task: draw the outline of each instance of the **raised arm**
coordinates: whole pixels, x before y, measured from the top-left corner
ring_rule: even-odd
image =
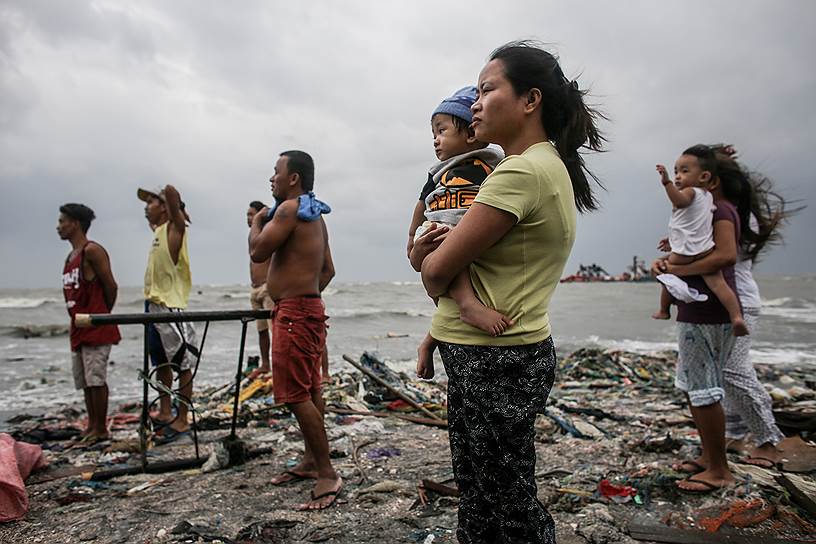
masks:
[[[106,305],[109,311],[112,310],[117,298],[118,290],[118,286],[113,276],[108,255],[102,247],[95,243],[87,244],[85,251],[85,258],[87,262],[93,270],[95,277],[98,278],[102,286]]]
[[[269,209],[264,208],[257,213],[253,219],[249,237],[250,258],[257,263],[262,263],[269,259],[272,255],[288,238],[294,229],[298,221],[296,216],[298,203],[297,199],[291,199],[279,204],[272,220],[265,225],[261,224]]]
[[[335,275],[335,269],[334,267],[330,249],[327,228],[324,220],[321,218],[325,243],[324,263],[319,278],[319,291],[322,292],[328,285]]]
[[[186,228],[186,220],[184,212],[181,207],[181,199],[179,193],[175,187],[169,184],[164,188],[165,202],[167,207],[168,219],[173,227],[178,233],[183,235]]]
[[[174,186],[167,184],[164,190],[165,202],[167,210],[169,224],[167,233],[168,239],[168,247],[174,264],[177,264],[186,228],[185,214],[181,207],[181,198]]]
[[[715,247],[711,253],[698,260],[686,265],[679,265],[666,263],[665,272],[681,276],[702,275],[715,273],[723,268],[734,265],[737,259],[737,243],[734,228],[734,223],[728,220],[722,219],[715,222],[713,226]]]
[[[486,250],[492,246],[499,240],[517,223],[515,215],[478,202],[472,205],[457,227],[451,230],[437,249],[426,256],[421,262],[421,273],[423,283],[429,296],[436,297],[446,293],[450,284],[457,274],[468,266]]]
[[[670,200],[675,208],[684,208],[688,206],[692,203],[695,194],[693,188],[688,187],[681,190],[674,185],[669,178],[665,166],[657,164],[656,169],[659,173],[661,177],[661,182]]]

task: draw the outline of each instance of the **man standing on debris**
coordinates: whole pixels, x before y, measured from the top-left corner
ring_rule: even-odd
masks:
[[[250,302],[252,310],[272,310],[274,305],[266,286],[266,278],[269,266],[269,260],[257,263],[250,259],[250,275],[251,283]],[[256,370],[260,373],[270,373],[270,345],[269,320],[257,319],[256,324],[259,337],[259,347],[261,355],[261,366]],[[248,225],[251,229],[253,219],[266,205],[259,201],[254,201],[249,204],[246,216]]]
[[[311,156],[302,151],[285,151],[278,157],[273,176],[270,180],[276,204],[270,221],[264,225],[262,219],[271,214],[265,208],[254,217],[250,233],[250,256],[255,263],[271,259],[266,284],[275,305],[272,322],[272,366],[275,401],[286,403],[297,419],[305,441],[304,456],[296,466],[272,479],[273,485],[304,479],[316,479],[309,501],[300,505],[298,510],[317,510],[330,507],[342,489],[342,481],[332,466],[323,418],[324,407],[321,391],[321,357],[325,348],[326,318],[320,293],[334,274],[326,226],[322,216],[330,211],[329,207],[315,198],[312,190],[314,182],[314,164]]]
[[[106,383],[107,367],[112,344],[117,344],[121,338],[117,325],[88,328],[76,328],[74,318],[77,313],[97,314],[110,313],[117,298],[118,287],[112,273],[108,254],[100,244],[88,240],[86,234],[95,215],[90,208],[81,204],[69,203],[61,206],[57,229],[60,238],[71,242],[72,250],[66,259],[63,272],[63,290],[67,309],[71,318],[70,335],[74,381],[77,389],[83,390],[88,419],[86,428],[82,434],[82,442],[88,444],[109,438],[106,422],[109,389]]]
[[[171,184],[163,188],[149,189],[138,188],[137,197],[145,203],[145,215],[153,230],[153,239],[144,278],[145,311],[149,313],[179,312],[187,307],[191,285],[190,264],[187,247],[187,225],[189,218],[179,193]],[[169,390],[172,386],[174,369],[178,374],[180,396],[176,404],[177,414],[173,416],[171,396],[163,392],[160,396],[160,410],[155,422],[158,429],[156,443],[166,443],[188,435],[190,427],[188,420],[188,406],[193,394],[193,368],[198,355],[194,329],[189,322],[151,324],[148,328],[148,340],[151,359],[160,382]]]

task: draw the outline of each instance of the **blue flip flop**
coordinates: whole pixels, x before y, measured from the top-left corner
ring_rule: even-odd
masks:
[[[162,429],[162,433],[158,435],[155,435],[154,442],[155,445],[165,445],[176,441],[182,438],[190,436],[190,431],[177,431],[168,425]]]

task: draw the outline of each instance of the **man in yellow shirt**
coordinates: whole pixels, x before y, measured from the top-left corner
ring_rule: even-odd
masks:
[[[153,230],[154,236],[148,259],[144,282],[145,312],[152,313],[177,312],[186,309],[191,287],[190,263],[187,248],[187,224],[189,219],[178,191],[170,184],[161,189],[138,189],[137,197],[145,203],[145,215]],[[166,442],[176,439],[189,433],[188,404],[192,397],[193,387],[193,368],[199,356],[194,330],[190,322],[159,323],[148,326],[148,340],[151,359],[159,381],[168,388],[172,387],[174,369],[178,374],[179,383],[178,390],[181,401],[177,403],[177,415],[173,416],[171,397],[166,394],[160,394],[160,411],[154,422],[159,426],[159,441]]]

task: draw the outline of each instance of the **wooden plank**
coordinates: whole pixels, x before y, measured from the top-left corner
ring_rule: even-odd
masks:
[[[344,353],[343,359],[367,376],[393,393],[413,407],[421,411],[432,419],[441,421],[441,418],[428,410],[405,394],[405,393],[394,387],[368,369],[361,365],[349,356]]]
[[[447,486],[428,479],[422,479],[421,482],[421,486],[425,489],[436,492],[438,494],[445,496],[459,497],[459,492],[458,488],[454,487]]]
[[[791,495],[795,502],[808,511],[811,516],[816,517],[816,484],[809,482],[798,476],[792,474],[788,475],[782,474],[776,477],[776,481],[784,487]]]
[[[701,530],[692,530],[675,528],[666,526],[655,520],[644,516],[640,516],[633,519],[630,523],[628,529],[630,537],[636,540],[675,544],[801,544],[801,542],[787,539],[778,539],[768,534],[758,535],[744,535],[736,533],[730,533],[721,532],[711,533]]]
[[[26,481],[26,485],[35,485],[48,482],[59,479],[74,476],[78,476],[84,473],[92,472],[98,467],[95,465],[85,465],[83,466],[65,466],[38,472],[31,474]]]
[[[353,415],[377,417],[383,418],[392,417],[398,418],[407,421],[420,424],[433,426],[447,429],[448,425],[447,420],[441,419],[430,419],[393,412],[365,411],[354,410],[327,406],[326,411],[342,415]]]

